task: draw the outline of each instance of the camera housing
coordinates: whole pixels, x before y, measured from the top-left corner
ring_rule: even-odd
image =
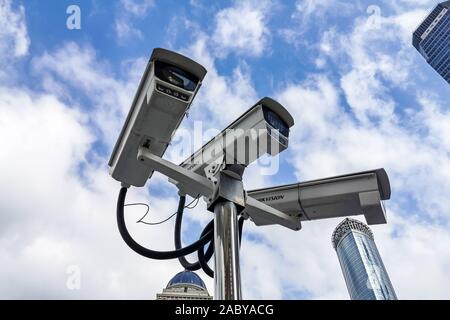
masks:
[[[271,98],[265,97],[259,101],[220,133],[195,152],[187,159],[180,164],[181,167],[201,175],[206,176],[214,174],[216,169],[220,169],[220,164],[241,164],[245,166],[249,165],[261,156],[267,154],[274,156],[288,147],[289,133],[290,129],[294,124],[294,120],[288,111],[280,104]]]
[[[373,170],[355,173],[310,181],[305,182],[248,191],[247,196],[255,199],[292,217],[296,217],[300,221],[305,221],[363,214],[369,225],[387,223],[385,209],[383,201],[390,199],[391,191],[388,175],[384,169]],[[270,216],[254,215],[251,209],[247,212],[256,225],[262,225],[278,223]]]
[[[144,186],[146,182],[153,174],[153,170],[137,160],[138,149],[143,146],[156,156],[162,157],[197,93],[207,72],[205,68],[196,62],[180,54],[165,49],[157,48],[153,52],[140,83],[124,125],[112,153],[109,163],[111,176],[125,185],[139,187]]]

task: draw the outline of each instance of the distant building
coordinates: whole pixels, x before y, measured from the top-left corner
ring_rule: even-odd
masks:
[[[413,45],[433,68],[450,84],[450,1],[446,1],[437,5],[419,26],[413,34]]]
[[[367,225],[357,220],[347,218],[338,225],[332,235],[332,243],[337,253],[349,294],[352,300],[397,300],[396,295],[376,246],[372,232]]]
[[[189,271],[185,270],[175,275],[169,282],[163,292],[157,295],[157,300],[211,300],[213,297],[209,295],[206,286],[203,281],[196,273]]]

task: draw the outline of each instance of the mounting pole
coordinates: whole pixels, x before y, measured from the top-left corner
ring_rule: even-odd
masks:
[[[227,164],[215,175],[217,188],[208,206],[208,210],[214,212],[215,217],[214,230],[214,242],[215,270],[214,274],[215,290],[214,298],[217,300],[241,300],[241,282],[239,258],[239,238],[238,215],[245,207],[245,198],[242,180],[242,176],[246,167],[239,164]]]
[[[174,180],[184,186],[182,190],[187,194],[194,196],[200,194],[209,198],[208,205],[208,210],[214,212],[215,218],[214,230],[215,268],[215,292],[214,299],[219,300],[241,300],[241,283],[239,257],[239,239],[238,214],[247,206],[242,181],[245,166],[240,164],[226,164],[207,178],[154,155],[144,147],[140,147],[138,151],[138,160],[142,163]],[[257,213],[261,211],[260,207],[265,208],[264,204],[260,204],[255,200],[251,200],[253,211]]]
[[[214,207],[215,218],[214,231],[215,240],[214,244],[215,248],[214,254],[215,258],[215,270],[214,274],[215,290],[214,298],[217,300],[241,300],[241,283],[239,257],[239,240],[238,221],[237,216],[238,214],[236,206],[232,201],[225,201],[216,203]]]

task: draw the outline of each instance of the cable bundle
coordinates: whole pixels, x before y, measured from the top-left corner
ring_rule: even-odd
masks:
[[[127,191],[127,187],[122,187],[119,193],[117,205],[117,222],[119,231],[123,239],[128,246],[137,253],[150,259],[165,260],[177,258],[185,269],[192,271],[202,269],[209,277],[214,277],[214,271],[207,265],[214,252],[214,220],[210,221],[203,230],[200,236],[199,240],[185,247],[182,247],[181,234],[181,228],[186,198],[185,196],[180,196],[179,204],[177,209],[174,233],[175,250],[171,251],[157,251],[146,248],[137,243],[132,237],[126,227],[124,215],[125,200]],[[198,262],[192,263],[188,262],[185,256],[197,252],[198,258]],[[239,221],[239,238],[241,241],[244,218],[240,216]],[[208,246],[205,253],[205,245],[209,245]]]

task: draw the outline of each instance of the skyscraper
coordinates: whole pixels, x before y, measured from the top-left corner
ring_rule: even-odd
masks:
[[[413,34],[413,45],[433,68],[450,84],[450,1],[446,1],[437,5],[419,26]]]
[[[397,298],[379,253],[376,246],[372,232],[367,225],[357,220],[347,218],[335,228],[332,237],[332,243],[337,253],[349,294],[352,300],[396,300]]]
[[[175,275],[169,282],[163,292],[157,295],[157,300],[210,300],[213,298],[209,294],[207,290],[206,286],[201,278],[194,272],[185,270]]]

